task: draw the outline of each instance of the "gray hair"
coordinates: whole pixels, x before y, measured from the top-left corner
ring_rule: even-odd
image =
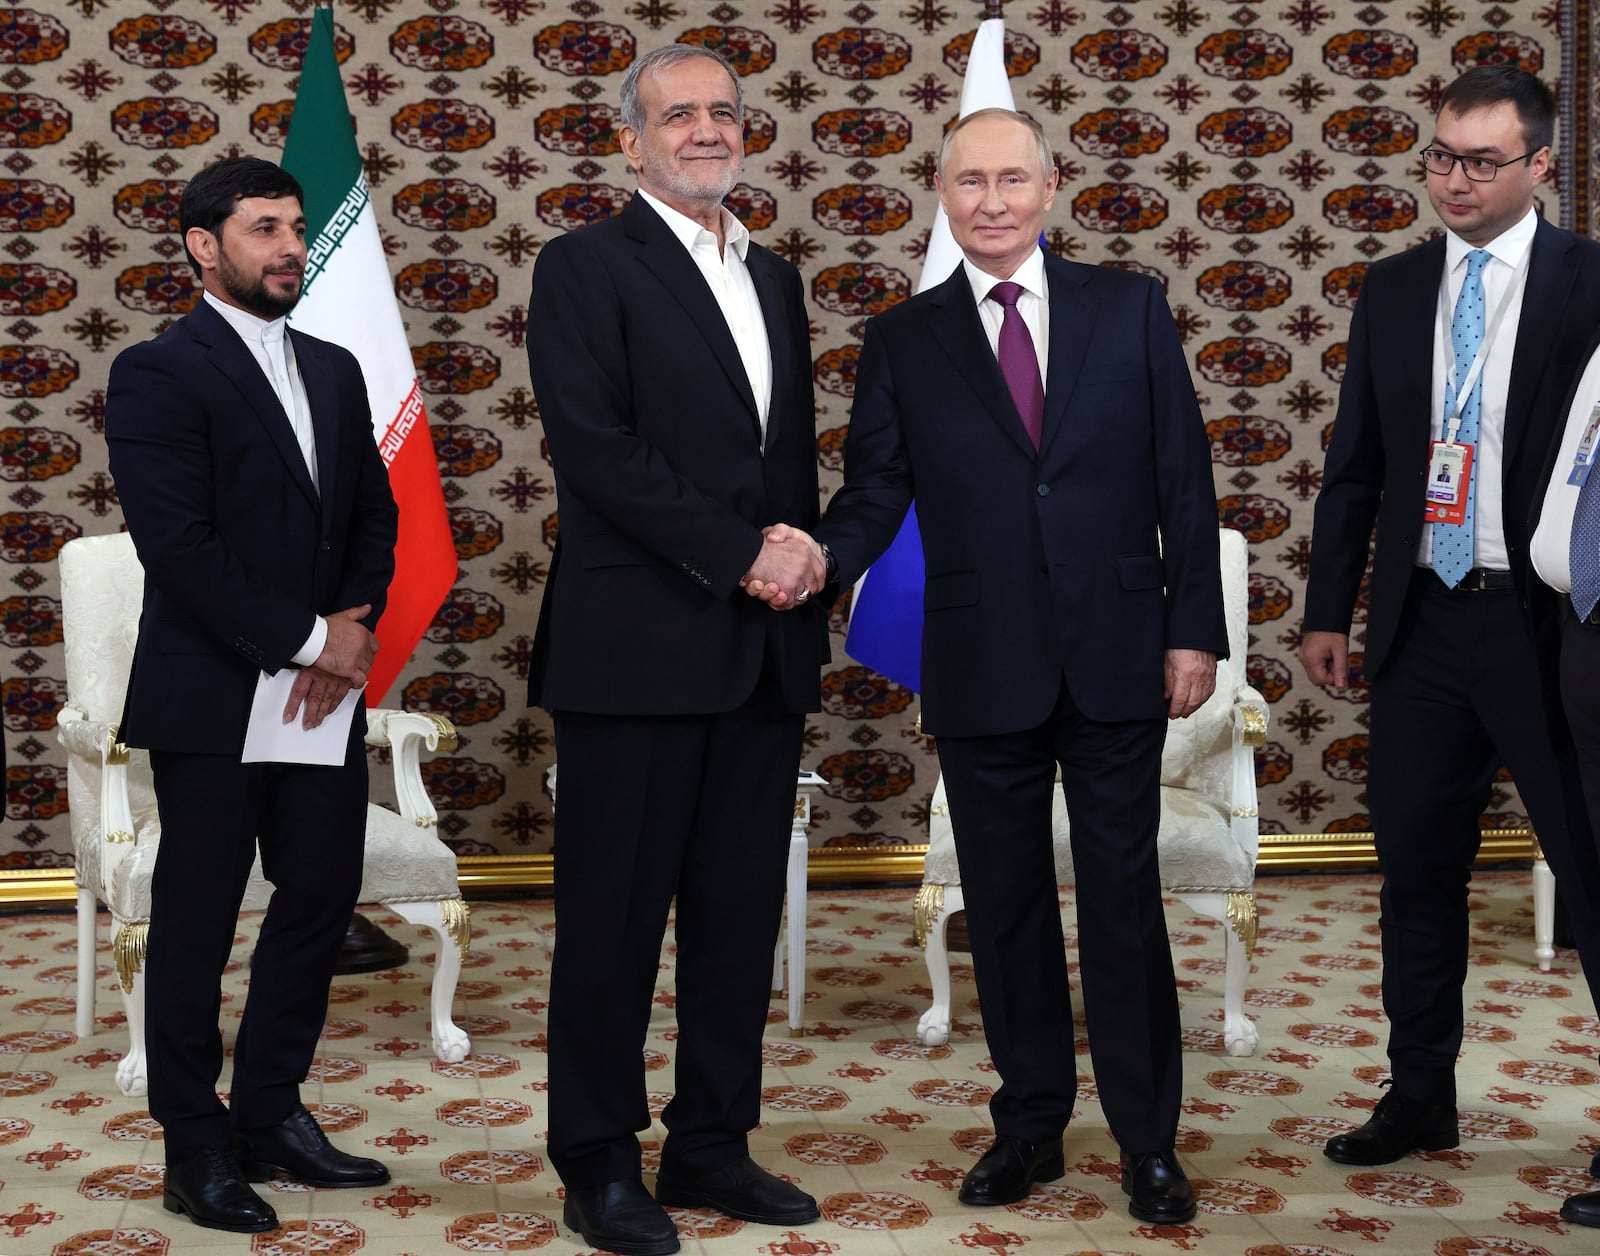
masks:
[[[1010,119],[1023,125],[1033,137],[1039,158],[1043,176],[1047,181],[1051,171],[1057,168],[1054,155],[1040,123],[1027,114],[1008,109],[991,107],[978,110],[962,117],[945,132],[937,157],[937,168],[940,179],[944,177],[948,154],[953,138],[964,128],[971,123],[985,118],[998,117]]]
[[[742,123],[744,117],[742,83],[728,60],[713,50],[690,44],[674,43],[654,49],[635,60],[625,74],[621,87],[621,125],[642,133],[646,124],[639,84],[644,74],[672,67],[696,58],[711,60],[728,73],[733,83],[737,118]]]

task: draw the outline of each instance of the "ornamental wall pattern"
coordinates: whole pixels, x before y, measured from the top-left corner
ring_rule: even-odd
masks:
[[[747,168],[729,202],[761,240],[800,267],[809,289],[823,496],[836,489],[862,323],[913,290],[934,208],[933,152],[952,118],[980,6],[928,0],[575,0],[337,0],[338,56],[426,400],[462,573],[389,700],[450,715],[462,748],[426,767],[445,837],[463,854],[528,854],[550,849],[550,720],[524,704],[528,653],[557,524],[553,480],[528,379],[525,306],[533,262],[546,239],[621,208],[635,185],[616,143],[619,78],[639,53],[676,39],[722,50],[741,77],[749,107]],[[1580,117],[1542,208],[1586,229],[1594,207],[1589,5],[1539,0],[1270,1],[1256,6],[1176,0],[1009,0],[1007,62],[1018,104],[1042,120],[1064,178],[1047,241],[1062,256],[1158,275],[1177,317],[1211,437],[1220,520],[1251,540],[1251,677],[1273,706],[1272,738],[1258,759],[1266,831],[1365,829],[1365,690],[1325,695],[1293,663],[1314,502],[1341,374],[1348,317],[1367,264],[1423,240],[1434,227],[1416,158],[1444,83],[1469,65],[1509,59],[1556,81]],[[0,7],[0,627],[0,713],[8,755],[0,868],[70,863],[63,752],[54,744],[54,714],[66,697],[55,555],[65,540],[122,526],[102,436],[106,376],[114,354],[180,316],[197,294],[174,226],[185,178],[224,153],[282,154],[310,12],[309,0],[9,0]],[[843,654],[846,600],[832,610],[834,661],[823,677],[825,711],[808,723],[804,762],[832,780],[814,810],[813,842],[846,845],[920,842],[938,761],[915,729],[916,698]],[[1521,808],[1509,783],[1495,789],[1493,819],[1517,824]]]

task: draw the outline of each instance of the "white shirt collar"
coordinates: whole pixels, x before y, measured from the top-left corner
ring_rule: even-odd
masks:
[[[1446,230],[1447,273],[1452,273],[1463,264],[1468,254],[1480,247],[1502,262],[1513,268],[1519,265],[1534,239],[1538,223],[1538,211],[1531,207],[1522,219],[1482,246],[1474,246],[1452,232]]]
[[[241,338],[247,342],[278,343],[285,338],[286,318],[282,316],[272,320],[263,319],[253,313],[222,301],[206,290],[203,294],[205,300],[225,319]]]
[[[1026,292],[1048,302],[1048,288],[1045,274],[1043,250],[1036,246],[1032,253],[1021,263],[1010,277],[1010,281],[1018,283]],[[971,260],[964,257],[962,263],[976,302],[981,304],[988,296],[995,284],[1001,281],[974,265]]]
[[[698,222],[670,206],[643,188],[639,188],[638,193],[657,213],[688,250],[693,251],[697,244],[709,241],[715,246],[715,235]],[[725,243],[732,247],[741,261],[745,261],[751,238],[744,225],[724,206],[720,206]]]

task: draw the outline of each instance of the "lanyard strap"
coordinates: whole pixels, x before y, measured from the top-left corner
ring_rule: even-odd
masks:
[[[1443,340],[1446,371],[1445,383],[1448,411],[1444,434],[1445,443],[1454,444],[1459,431],[1462,413],[1485,366],[1488,353],[1514,300],[1519,297],[1531,261],[1532,247],[1531,242],[1514,270],[1488,324],[1476,355],[1460,390],[1455,392],[1453,384],[1457,367],[1451,330],[1453,319],[1449,310],[1448,283],[1441,284],[1438,301],[1438,319],[1444,330]]]

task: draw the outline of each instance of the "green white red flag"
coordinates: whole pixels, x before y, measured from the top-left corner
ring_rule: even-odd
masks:
[[[370,404],[376,443],[386,465],[399,512],[395,575],[378,632],[382,645],[369,678],[369,703],[381,700],[429,626],[457,576],[458,565],[423,400],[363,170],[335,52],[333,10],[320,6],[316,9],[282,164],[304,187],[308,253],[303,295],[289,320],[296,329],[347,348],[361,365]]]

